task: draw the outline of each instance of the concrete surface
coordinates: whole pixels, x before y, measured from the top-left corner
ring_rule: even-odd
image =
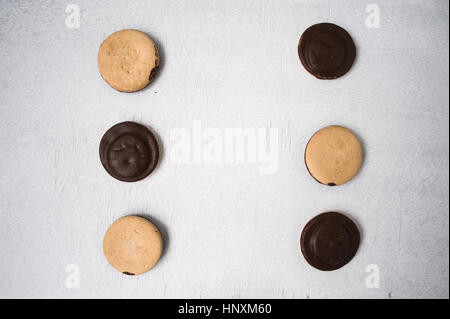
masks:
[[[449,298],[449,1],[380,1],[257,0],[47,1],[0,1],[0,140],[1,144],[0,187],[0,297],[87,298],[109,297],[148,298],[242,297],[257,298]],[[96,58],[99,45],[112,32],[126,28],[137,28],[154,37],[162,52],[162,71],[148,88],[133,95],[115,92],[99,76]],[[99,160],[98,147],[102,135],[112,124],[131,119],[146,124],[156,132],[163,148],[163,157],[157,170],[148,178],[133,185],[116,181],[105,172]],[[102,252],[103,233],[115,219],[131,213],[145,215],[160,227],[167,245],[162,260],[150,273],[137,277],[123,276],[107,264]],[[273,171],[262,173],[261,163],[210,162],[204,157],[181,162],[173,155],[178,131],[191,133],[194,145],[199,125],[205,135],[222,136],[226,128],[245,129],[272,128],[275,133]],[[315,182],[304,167],[303,152],[308,139],[318,128],[337,123],[353,130],[364,143],[365,161],[357,178],[342,187],[328,188]],[[335,272],[320,272],[307,265],[299,250],[299,236],[304,225],[316,214],[332,210],[346,213],[358,223],[363,237],[359,252],[351,263]],[[348,75],[335,81],[319,81],[303,70],[296,52],[300,34],[310,25],[325,21],[337,23],[350,32],[358,48],[358,59]],[[80,11],[79,29],[73,15],[77,7]],[[379,9],[379,26],[372,18]]]

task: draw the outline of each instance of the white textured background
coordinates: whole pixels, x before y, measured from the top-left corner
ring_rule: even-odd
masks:
[[[71,1],[81,8],[81,27],[75,31],[65,27],[67,1],[20,1],[0,0],[0,297],[159,297],[354,298],[449,297],[449,30],[449,1],[365,1],[235,0]],[[257,165],[205,164],[177,164],[170,161],[170,132],[177,127],[190,128],[194,120],[201,120],[204,127],[273,127],[279,129],[279,169],[275,175],[260,175]],[[99,76],[96,61],[99,44],[112,32],[125,28],[137,28],[153,36],[161,50],[163,64],[157,79],[146,90],[133,94],[122,94],[111,89]],[[100,139],[109,126],[125,120],[137,120],[156,130],[165,151],[159,167],[150,177],[133,185],[112,179],[102,167],[97,153]],[[138,277],[127,277],[110,268],[102,254],[102,237],[113,220],[130,213],[146,214],[160,227],[167,245],[162,261],[150,272]],[[341,124],[355,131],[364,143],[365,161],[359,175],[347,185],[330,188],[318,184],[310,177],[303,162],[304,146],[315,131],[329,124]],[[331,210],[342,211],[356,220],[364,236],[358,253],[351,263],[336,272],[320,272],[310,267],[299,252],[299,235],[306,222],[316,214]],[[335,22],[349,31],[358,47],[358,59],[348,75],[335,81],[318,81],[301,67],[297,53],[298,38],[308,26],[323,21]],[[381,11],[381,29],[365,28],[366,4],[377,3]],[[381,288],[367,289],[365,267],[371,263],[380,266]],[[66,265],[77,264],[80,270],[80,289],[66,289]]]

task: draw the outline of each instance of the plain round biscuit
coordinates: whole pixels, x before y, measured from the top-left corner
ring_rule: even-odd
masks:
[[[125,216],[115,221],[109,228],[105,234],[103,242],[103,249],[105,257],[110,265],[120,272],[129,275],[137,275],[142,274],[150,270],[156,265],[162,255],[163,243],[162,238],[158,228],[145,218],[137,216]]]
[[[101,75],[108,84],[115,89],[122,92],[133,92],[138,91],[146,87],[153,79],[159,67],[160,61],[158,50],[154,42],[149,36],[142,32],[137,30],[121,30],[112,34],[101,44],[98,54],[98,67]]]
[[[362,148],[359,139],[349,130],[340,126],[330,126],[322,129],[315,133],[308,143],[305,152],[305,160],[307,168],[313,178],[323,184],[331,186],[341,185],[351,180],[356,175],[360,168],[362,163]]]

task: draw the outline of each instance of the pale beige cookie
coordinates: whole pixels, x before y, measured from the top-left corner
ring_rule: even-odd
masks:
[[[144,218],[136,216],[127,216],[119,219],[114,222],[107,231],[104,237],[103,244],[103,248],[104,254],[109,264],[117,270],[128,275],[138,275],[146,272],[153,268],[160,259],[163,247],[163,243],[161,235],[156,226]]]
[[[98,54],[98,67],[101,75],[108,84],[115,89],[122,92],[134,92],[145,88],[153,79],[156,73],[160,63],[159,53],[155,44],[151,38],[143,32],[136,30],[121,30],[112,34],[101,44]]]
[[[316,179],[320,183],[332,186],[344,184],[350,180],[356,175],[360,168],[362,163],[362,148],[359,139],[349,130],[340,126],[330,126],[322,129],[315,133],[308,143],[305,152],[305,159],[306,165],[312,177]]]

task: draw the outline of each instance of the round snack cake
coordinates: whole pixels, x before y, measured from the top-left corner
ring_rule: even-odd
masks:
[[[138,216],[125,216],[115,221],[109,228],[105,234],[103,242],[103,248],[104,254],[109,264],[114,268],[120,272],[127,275],[137,275],[142,274],[152,269],[157,263],[161,257],[163,246],[163,241],[160,233],[156,226],[146,219]]]
[[[308,143],[305,152],[305,162],[308,170],[312,177],[321,183],[330,186],[334,186],[343,184],[349,181],[356,175],[360,168],[362,163],[362,147],[358,138],[349,130],[341,126],[328,126],[315,133]]]
[[[133,92],[138,91],[146,87],[153,79],[159,67],[160,61],[158,50],[154,42],[149,36],[142,32],[137,30],[121,30],[112,34],[101,44],[98,54],[98,67],[101,75],[108,84],[115,89],[122,92]]]
[[[305,258],[310,265],[320,270],[327,271],[335,270],[340,268],[349,262],[355,255],[358,249],[360,241],[360,234],[358,229],[354,222],[349,218],[342,214],[334,212],[328,212],[317,216],[307,223],[302,232],[300,242],[302,252]]]
[[[349,71],[356,57],[356,47],[350,35],[342,28],[334,24],[328,23],[321,23],[309,27],[301,36],[298,47],[298,52],[301,62],[307,71],[319,79],[335,79],[343,75]]]
[[[159,156],[159,150],[157,140],[150,130],[140,124],[132,122],[122,122],[111,127],[104,135],[100,143],[99,151],[101,163],[109,174],[113,177],[121,181],[130,182],[135,182],[141,180],[150,174],[155,168],[157,164]]]

